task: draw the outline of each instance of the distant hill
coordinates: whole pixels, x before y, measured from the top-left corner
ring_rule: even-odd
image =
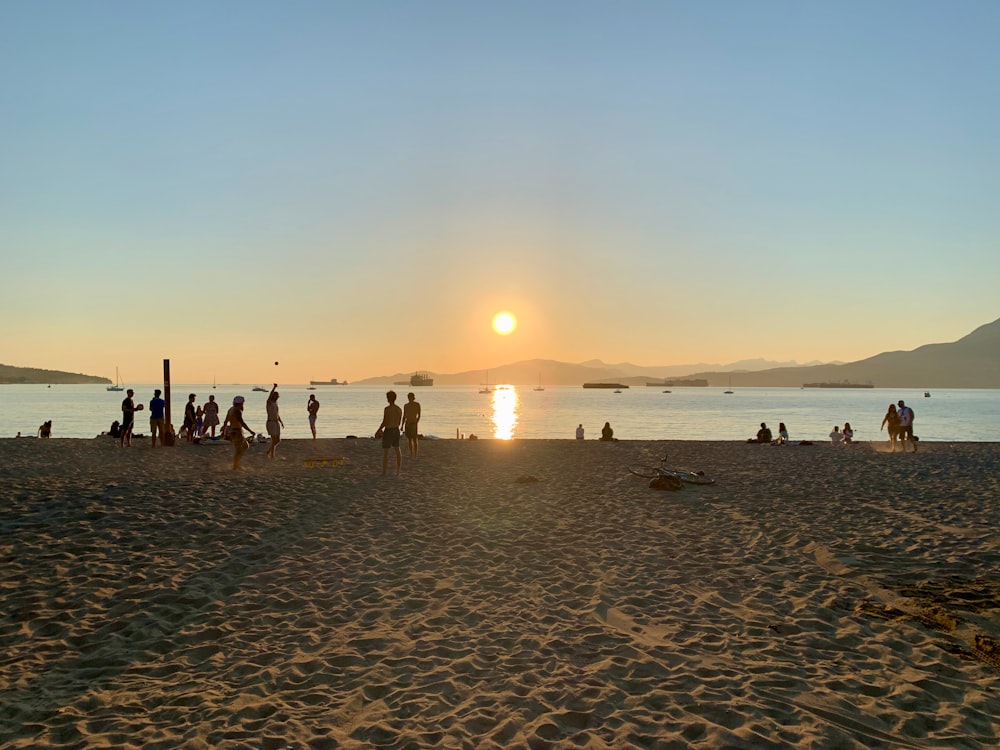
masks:
[[[742,374],[715,371],[695,373],[691,377],[706,378],[712,386],[731,386],[759,387],[800,386],[806,383],[831,382],[870,383],[879,388],[1000,388],[1000,319],[976,329],[956,342],[929,344],[910,351],[887,352],[859,361],[835,365],[777,368]]]
[[[0,364],[0,384],[111,384],[111,380],[107,378],[67,372],[30,368],[17,367]]]
[[[607,364],[599,360],[591,360],[578,364],[542,359],[532,359],[504,365],[486,370],[473,370],[450,374],[430,373],[436,385],[473,385],[486,383],[487,377],[491,384],[503,383],[518,385],[581,385],[585,382],[600,381],[612,381],[637,386],[644,386],[647,381],[659,381],[683,377],[705,365],[685,365],[641,366],[628,363]],[[732,369],[743,372],[758,367],[774,367],[782,363],[771,362],[764,360],[747,360],[727,365],[712,365],[724,370]],[[356,384],[368,385],[375,384],[383,385],[408,380],[412,373],[397,373],[393,375],[381,376],[355,381]]]
[[[831,382],[870,383],[877,387],[892,388],[1000,388],[1000,319],[977,329],[956,342],[925,345],[914,350],[887,352],[856,362],[800,365],[759,360],[745,360],[725,366],[709,365],[636,366],[630,363],[607,364],[597,359],[577,364],[540,359],[528,360],[489,369],[488,379],[491,384],[538,385],[576,385],[596,381],[616,382],[641,387],[646,383],[674,379],[705,379],[710,386],[779,387],[800,387],[806,383]],[[437,385],[470,385],[483,383],[487,380],[487,370],[473,370],[454,374],[430,373]],[[358,380],[356,384],[388,384],[409,379],[410,372]]]

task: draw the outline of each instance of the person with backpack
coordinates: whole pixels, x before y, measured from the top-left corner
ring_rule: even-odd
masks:
[[[917,445],[913,433],[913,425],[915,415],[913,409],[905,405],[902,399],[897,402],[897,412],[899,417],[898,436],[902,451],[906,453],[906,443],[908,438],[913,448],[913,452],[917,452]]]

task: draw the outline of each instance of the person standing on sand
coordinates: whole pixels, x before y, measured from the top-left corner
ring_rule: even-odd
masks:
[[[902,399],[897,402],[899,419],[898,436],[902,452],[906,452],[906,447],[907,437],[913,448],[913,452],[917,452],[917,446],[913,434],[914,411],[906,405]]]
[[[307,404],[308,419],[313,439],[317,438],[316,424],[317,416],[320,407],[320,403],[316,398],[314,394],[310,394]]]
[[[214,395],[210,395],[209,400],[203,407],[204,416],[203,421],[203,430],[210,430],[211,437],[215,439],[216,427],[219,423],[219,407],[215,400]]]
[[[161,398],[161,389],[154,389],[154,397],[149,401],[150,419],[151,448],[156,448],[157,434],[159,434],[161,448],[164,444],[165,424],[165,400]]]
[[[418,427],[421,416],[421,407],[419,403],[415,401],[415,394],[411,392],[407,394],[408,401],[403,408],[403,421],[404,431],[408,441],[409,457],[410,459],[417,457],[419,448],[418,443]]]
[[[403,416],[402,409],[395,403],[397,395],[393,390],[389,390],[386,394],[388,405],[384,408],[383,419],[376,432],[376,438],[381,437],[383,450],[382,467],[382,476],[386,476],[388,469],[388,455],[390,449],[394,449],[396,460],[396,475],[400,475],[401,463],[400,436],[400,426]]]
[[[276,390],[278,385],[274,383],[267,400],[266,407],[267,416],[266,427],[267,432],[270,437],[271,443],[266,455],[271,459],[275,458],[275,451],[280,439],[281,429],[284,425],[279,413],[278,400],[280,394]]]
[[[133,399],[134,395],[133,389],[127,389],[126,396],[122,402],[121,408],[123,416],[120,428],[120,447],[131,447],[132,443],[132,435],[134,423],[134,413],[137,409]]]
[[[890,442],[891,452],[895,452],[899,425],[899,417],[895,404],[889,404],[887,412],[882,421],[880,431],[888,426],[889,444]]]
[[[195,430],[196,416],[196,411],[195,404],[196,394],[191,393],[185,406],[184,417],[181,431],[185,433],[187,442],[193,442]]]
[[[248,431],[251,438],[255,436],[255,432],[247,426],[242,416],[245,400],[243,396],[239,395],[233,398],[233,406],[229,409],[221,429],[222,435],[233,443],[234,447],[233,470],[239,470],[242,456],[249,448],[248,442],[244,439],[242,431],[244,428]]]

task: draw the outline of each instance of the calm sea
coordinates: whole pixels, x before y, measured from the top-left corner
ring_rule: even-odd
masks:
[[[656,387],[634,387],[618,393],[608,390],[554,385],[538,392],[529,386],[497,386],[490,394],[471,386],[434,386],[414,389],[423,411],[421,433],[444,438],[473,434],[483,438],[573,438],[576,426],[583,423],[588,439],[598,437],[603,423],[609,421],[620,439],[742,440],[754,435],[763,420],[776,432],[779,421],[787,424],[792,439],[825,440],[833,426],[851,422],[857,441],[886,439],[879,428],[888,404],[903,399],[915,410],[915,433],[925,441],[1000,441],[1000,390],[936,390],[927,398],[923,391],[878,389],[733,388],[732,395],[719,388],[674,388],[669,394]],[[107,391],[104,385],[0,385],[0,436],[34,435],[42,421],[53,420],[53,438],[92,438],[121,417],[120,406],[124,393]],[[305,385],[280,387],[280,411],[286,426],[283,435],[290,438],[310,438],[306,408],[310,393],[322,402],[318,422],[319,437],[370,436],[377,429],[385,402],[385,386],[321,386],[312,391]],[[188,392],[197,393],[199,405],[214,393],[223,417],[235,394],[246,396],[245,419],[254,430],[264,430],[266,393],[253,391],[247,386],[176,385],[172,386],[172,421],[179,427]],[[137,403],[148,403],[155,385],[134,385]],[[139,413],[136,432],[148,433],[148,416]],[[396,386],[400,404],[409,388]]]

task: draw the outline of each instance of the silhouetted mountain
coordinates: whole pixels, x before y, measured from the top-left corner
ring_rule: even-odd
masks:
[[[1000,319],[977,329],[956,342],[925,345],[914,350],[887,352],[857,362],[802,365],[770,362],[757,359],[745,360],[724,366],[706,365],[639,366],[629,363],[607,364],[598,359],[576,364],[540,359],[533,359],[493,368],[450,374],[431,373],[436,385],[472,385],[486,382],[522,385],[575,385],[594,381],[617,382],[640,387],[648,381],[687,379],[704,379],[712,386],[800,387],[806,383],[822,382],[870,384],[888,388],[1000,388]],[[410,372],[356,381],[360,384],[385,384],[409,380]]]
[[[801,386],[806,383],[829,382],[871,383],[877,387],[892,388],[1000,388],[1000,319],[976,329],[956,342],[925,345],[911,351],[886,352],[863,360],[844,364],[772,369],[736,375],[718,371],[697,373],[693,377],[706,378],[712,386],[732,385],[751,387]]]
[[[24,368],[0,364],[0,384],[111,384],[111,379],[80,374],[32,368]]]

